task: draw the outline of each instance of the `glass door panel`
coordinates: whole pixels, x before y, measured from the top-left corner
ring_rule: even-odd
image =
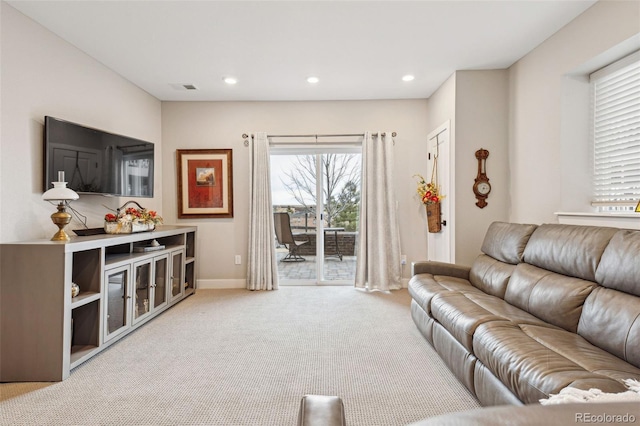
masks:
[[[184,254],[184,250],[180,250],[175,252],[171,253],[171,300],[179,297],[183,294],[184,280],[183,262]]]
[[[356,242],[359,223],[361,156],[361,152],[329,152],[323,154],[321,163],[323,186],[322,214],[323,252],[322,273],[323,283],[340,284],[351,284],[355,281],[356,251]]]
[[[284,154],[271,155],[271,167],[272,177],[271,181],[274,219],[276,223],[275,235],[276,245],[276,257],[279,281],[283,284],[315,284],[317,280],[316,255],[316,219],[315,215],[316,207],[315,197],[316,191],[315,172],[316,168],[315,155],[291,154]]]
[[[129,318],[127,306],[128,306],[127,300],[129,299],[128,292],[129,266],[118,268],[105,272],[106,293],[105,302],[106,322],[105,341],[125,330],[129,327]]]
[[[167,303],[167,292],[168,270],[168,256],[162,256],[164,257],[154,259],[154,279],[152,299],[153,301],[153,308],[156,309],[161,307]]]
[[[135,324],[139,318],[143,317],[150,312],[151,286],[151,272],[152,266],[151,259],[142,263],[134,264],[134,281],[135,285],[133,307],[133,323]]]

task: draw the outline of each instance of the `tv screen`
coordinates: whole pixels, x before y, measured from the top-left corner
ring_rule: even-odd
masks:
[[[154,147],[153,143],[90,128],[49,116],[45,116],[44,137],[45,191],[53,186],[51,182],[58,180],[58,171],[64,171],[68,187],[79,193],[92,193],[116,196],[153,197],[154,171]]]

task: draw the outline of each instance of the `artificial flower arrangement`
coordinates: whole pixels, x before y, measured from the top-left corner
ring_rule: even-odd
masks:
[[[163,221],[162,217],[157,214],[157,212],[143,208],[136,208],[130,207],[123,211],[117,214],[107,213],[104,218],[105,222],[105,232],[113,234],[138,232],[154,230],[157,224],[161,224]]]
[[[420,175],[418,174],[413,176],[419,179],[417,188],[417,192],[419,196],[422,203],[427,204],[439,203],[445,197],[440,192],[439,186],[433,182],[428,182]]]

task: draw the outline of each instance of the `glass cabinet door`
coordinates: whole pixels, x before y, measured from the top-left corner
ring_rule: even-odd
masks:
[[[152,265],[151,260],[134,264],[133,277],[135,287],[133,305],[133,323],[135,324],[139,318],[145,317],[150,311],[151,305],[150,306],[152,280]]]
[[[184,269],[183,271],[184,250],[179,250],[171,253],[171,301],[182,296],[184,288]]]
[[[154,258],[154,281],[152,289],[152,293],[153,309],[157,309],[163,306],[167,303],[167,284],[169,275],[168,272],[168,255],[165,256]]]
[[[104,311],[106,315],[104,340],[106,341],[124,331],[130,326],[130,318],[128,310],[128,301],[130,297],[128,294],[129,278],[129,265],[124,267],[116,268],[105,272],[105,295],[104,300],[105,306]]]

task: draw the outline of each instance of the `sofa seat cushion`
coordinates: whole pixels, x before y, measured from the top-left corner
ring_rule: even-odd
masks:
[[[617,381],[632,378],[640,380],[640,369],[608,352],[595,346],[579,335],[560,329],[552,329],[529,325],[522,325],[521,329],[529,336],[560,355],[563,356],[586,370]],[[574,384],[573,387],[585,388]]]
[[[474,291],[461,292],[456,291],[452,292],[442,292],[435,297],[431,299],[431,315],[461,343],[473,354],[473,347],[472,343],[473,333],[478,326],[484,322],[497,320],[513,322],[517,324],[531,324],[543,327],[557,328],[514,306],[497,297]]]
[[[445,276],[426,274],[419,274],[413,276],[409,283],[408,289],[411,296],[423,309],[427,314],[431,315],[431,300],[435,295],[454,291],[463,293],[470,292],[481,294],[483,293],[471,285],[469,281],[465,279]]]
[[[432,316],[436,320],[461,344],[471,353],[473,353],[473,336],[475,331],[478,326],[486,322],[493,321],[507,321],[507,320],[485,309],[467,298],[464,294],[456,292],[451,292],[444,294],[440,294],[434,297],[431,304]]]
[[[571,359],[561,354],[571,351],[571,333],[557,329],[532,325],[520,325],[504,321],[491,321],[479,325],[473,337],[473,351],[477,358],[484,364],[524,403],[535,403],[568,386],[575,386],[582,389],[596,387],[608,392],[622,392],[626,389],[621,382],[600,373],[586,370],[587,363],[585,357]],[[570,343],[559,353],[552,348],[562,347],[561,337],[569,339]],[[603,358],[592,362],[591,367],[603,367]]]
[[[507,320],[517,324],[529,324],[552,328],[558,328],[515,306],[499,298],[483,294],[466,294],[467,298],[488,311]]]

